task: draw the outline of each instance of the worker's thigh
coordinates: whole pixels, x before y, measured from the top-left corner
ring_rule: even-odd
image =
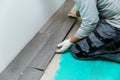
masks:
[[[71,48],[72,53],[77,54],[82,54],[96,51],[96,50],[105,45],[109,43],[114,40],[117,36],[117,29],[111,25],[109,24],[104,20],[100,20],[94,32],[93,32],[87,37],[82,40],[81,40],[73,45]]]

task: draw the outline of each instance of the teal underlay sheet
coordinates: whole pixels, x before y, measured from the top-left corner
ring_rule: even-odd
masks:
[[[70,51],[65,52],[60,58],[59,67],[59,68],[56,72],[55,76],[54,76],[53,80],[120,80],[120,64],[118,63],[108,61],[96,60],[97,61],[93,60],[95,61],[86,60],[88,61],[84,60],[77,60],[73,58]]]

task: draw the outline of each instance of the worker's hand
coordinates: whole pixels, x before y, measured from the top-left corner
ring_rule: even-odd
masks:
[[[73,44],[70,40],[71,39],[68,39],[64,41],[57,45],[57,49],[58,48],[56,51],[57,53],[61,53],[65,51]]]

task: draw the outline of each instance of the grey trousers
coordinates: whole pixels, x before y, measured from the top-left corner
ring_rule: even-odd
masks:
[[[70,50],[71,50],[73,57],[75,57],[77,59],[85,59],[83,58],[88,59],[86,58],[91,59],[93,59],[93,57],[91,56],[86,56],[87,54],[94,53],[93,56],[96,54],[100,54],[98,53],[102,52],[106,50],[101,50],[101,48],[113,41],[113,40],[117,38],[120,33],[120,30],[119,30],[106,22],[105,20],[101,19],[98,24],[94,32],[93,32],[87,37],[82,40],[79,41],[72,46]],[[96,58],[94,57],[95,60]]]

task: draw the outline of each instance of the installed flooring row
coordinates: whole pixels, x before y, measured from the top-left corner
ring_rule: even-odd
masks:
[[[75,24],[76,20],[76,19],[71,18],[67,17],[67,14],[73,6],[74,4],[74,2],[70,0],[66,0],[64,4],[61,7],[52,17],[43,27],[40,32],[36,34],[36,35],[26,46],[19,54],[8,66],[0,75],[0,80],[40,80],[46,68],[53,57],[55,53],[56,45],[63,40],[71,29],[74,24]]]

